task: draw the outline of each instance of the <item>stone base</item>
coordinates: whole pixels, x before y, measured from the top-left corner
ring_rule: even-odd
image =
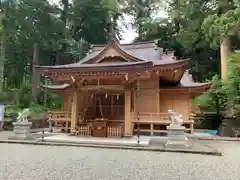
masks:
[[[125,138],[132,138],[133,135],[128,133],[124,133],[123,136]]]
[[[16,139],[22,140],[26,140],[33,139],[30,135],[30,128],[32,124],[32,122],[24,121],[22,122],[16,122],[12,123],[14,128],[13,129],[13,135],[8,138],[11,139],[18,140]]]
[[[12,135],[8,137],[8,140],[36,140],[36,138],[35,138],[30,135],[29,135],[25,137],[20,137],[18,136]]]
[[[165,145],[167,147],[171,148],[175,148],[179,147],[184,148],[185,146],[185,148],[189,147],[188,140],[188,139],[185,134],[185,129],[187,129],[183,126],[175,125],[169,125],[171,126],[167,126],[167,139]]]

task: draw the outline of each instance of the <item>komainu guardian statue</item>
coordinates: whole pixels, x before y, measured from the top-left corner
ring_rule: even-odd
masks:
[[[177,113],[176,112],[172,110],[168,110],[169,120],[170,118],[171,125],[177,125],[181,126],[183,123],[182,114],[177,115]]]
[[[27,109],[23,109],[22,111],[18,112],[17,122],[20,122],[27,121],[27,117],[28,118],[30,114],[30,111],[27,107]]]

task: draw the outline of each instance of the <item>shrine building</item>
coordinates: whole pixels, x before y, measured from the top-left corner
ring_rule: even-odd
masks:
[[[195,83],[192,78],[187,69],[187,65],[185,60],[177,60],[174,56],[173,52],[164,52],[162,48],[157,47],[154,42],[140,42],[128,44],[121,44],[114,39],[109,41],[107,45],[94,45],[90,52],[83,59],[76,63],[56,66],[35,66],[37,72],[52,79],[59,84],[46,86],[47,90],[60,95],[62,99],[61,109],[49,112],[49,121],[55,125],[60,124],[65,130],[80,136],[107,137],[113,137],[132,136],[138,131],[144,134],[154,134],[166,132],[166,126],[170,124],[167,111],[171,109],[183,115],[184,124],[190,132],[193,128],[193,120],[189,118],[191,113],[191,97],[206,91],[210,87],[210,83]]]

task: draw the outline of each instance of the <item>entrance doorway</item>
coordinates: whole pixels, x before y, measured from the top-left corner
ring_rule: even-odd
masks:
[[[124,99],[124,94],[106,93],[98,93],[97,95],[96,93],[94,100],[95,98],[95,117],[98,118],[102,118],[112,120],[123,120],[124,118],[124,104],[125,106]]]

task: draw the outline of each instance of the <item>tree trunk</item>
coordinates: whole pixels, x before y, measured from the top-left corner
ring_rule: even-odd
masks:
[[[227,64],[229,53],[230,55],[231,49],[231,45],[230,38],[228,38],[224,39],[221,43],[220,47],[221,61],[221,77],[224,81],[225,80],[227,76],[228,62]]]
[[[35,98],[39,89],[40,83],[40,77],[38,73],[36,72],[35,67],[37,65],[39,65],[39,47],[38,43],[34,43],[33,54],[32,72],[32,94],[33,98]]]
[[[61,20],[63,21],[65,29],[63,34],[64,38],[67,38],[67,23],[69,8],[69,0],[62,0],[63,9],[62,11]],[[66,42],[63,42],[62,44],[62,48],[59,50],[57,50],[56,58],[55,63],[56,61],[55,65],[59,65],[63,63],[64,54],[66,51],[67,46]]]
[[[4,91],[3,90],[4,74],[5,57],[5,53],[6,39],[6,33],[4,25],[2,28],[2,33],[1,46],[1,50],[0,65],[0,92]]]

